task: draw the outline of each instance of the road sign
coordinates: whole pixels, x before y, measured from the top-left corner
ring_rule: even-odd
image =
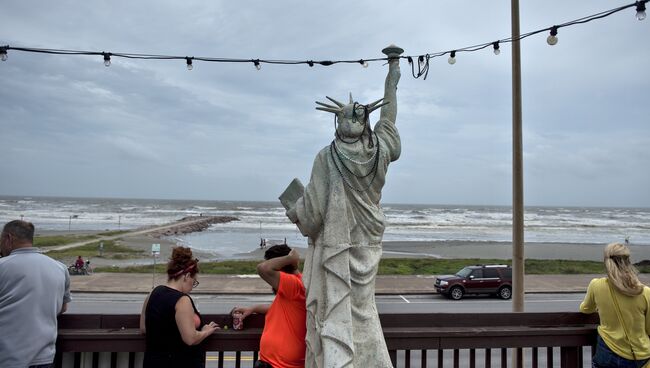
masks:
[[[151,250],[152,254],[154,257],[159,255],[160,253],[160,244],[156,243],[154,244],[152,244]]]

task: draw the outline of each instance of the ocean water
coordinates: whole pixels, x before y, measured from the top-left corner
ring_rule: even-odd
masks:
[[[38,230],[104,230],[133,229],[138,227],[168,223],[189,215],[235,216],[241,220],[224,224],[216,224],[204,232],[184,235],[172,240],[197,249],[224,254],[246,253],[259,246],[260,238],[276,240],[286,240],[291,245],[306,246],[306,240],[286,217],[279,202],[216,201],[34,197],[18,197],[0,196],[0,221],[4,222],[21,218],[33,222]],[[384,241],[444,241],[511,242],[511,208],[506,206],[470,206],[407,204],[382,204],[387,220]],[[577,243],[604,244],[614,241],[623,241],[627,236],[632,244],[650,246],[650,208],[540,207],[526,207],[525,212],[525,242],[535,242],[568,244]]]

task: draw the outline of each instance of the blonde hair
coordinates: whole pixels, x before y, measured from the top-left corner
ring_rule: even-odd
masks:
[[[630,251],[628,247],[620,243],[610,243],[605,247],[604,254],[604,260],[609,282],[619,291],[625,295],[634,296],[641,294],[643,290],[644,286],[637,277],[638,271],[630,261]]]

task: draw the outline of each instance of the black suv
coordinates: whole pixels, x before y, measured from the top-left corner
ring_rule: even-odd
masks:
[[[437,292],[450,298],[456,300],[460,300],[464,294],[494,294],[498,296],[502,299],[510,299],[512,294],[512,270],[510,266],[506,265],[476,265],[463,268],[454,275],[442,275],[436,277],[435,286]]]

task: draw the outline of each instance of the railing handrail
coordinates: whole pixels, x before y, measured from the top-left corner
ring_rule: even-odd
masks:
[[[582,346],[594,346],[598,315],[584,315],[580,313],[484,313],[478,314],[456,313],[435,314],[380,314],[385,339],[392,358],[396,359],[397,350],[411,351],[475,349],[559,347],[562,351],[563,367],[573,367],[582,360]],[[123,352],[136,353],[145,351],[145,337],[139,332],[139,315],[64,315],[59,317],[59,336],[56,349],[59,353],[82,352]],[[257,352],[264,323],[264,315],[253,315],[245,320],[245,329],[237,331],[232,329],[232,321],[229,315],[204,315],[205,319],[230,328],[218,330],[203,342],[207,351],[220,352]]]

